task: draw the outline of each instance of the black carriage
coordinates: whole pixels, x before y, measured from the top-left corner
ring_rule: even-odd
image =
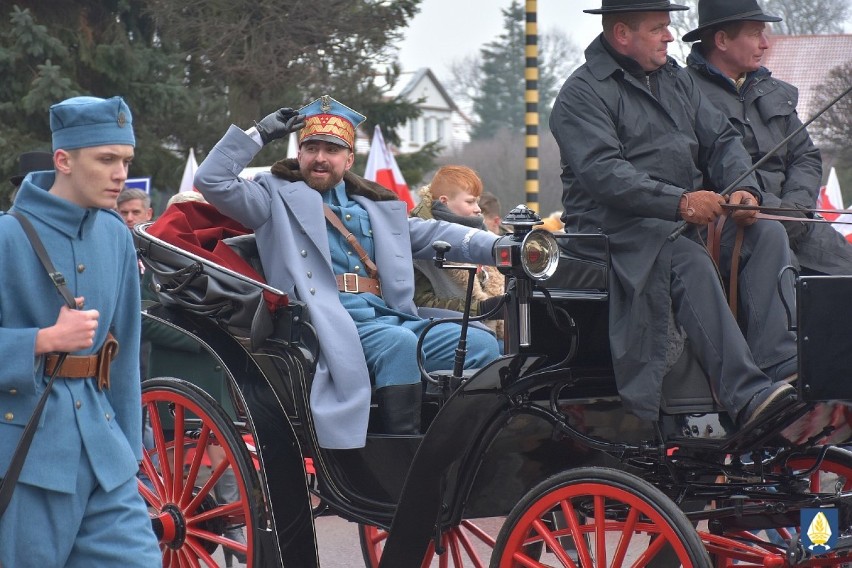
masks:
[[[212,555],[218,547],[245,557],[248,567],[318,567],[313,518],[331,513],[358,524],[365,565],[372,567],[465,566],[520,567],[555,566],[840,566],[852,549],[852,453],[834,445],[850,438],[846,405],[835,401],[852,398],[844,370],[850,368],[850,342],[840,327],[852,315],[838,295],[848,295],[852,279],[821,277],[797,278],[796,313],[788,314],[800,333],[800,403],[783,414],[738,431],[713,399],[706,377],[690,353],[689,341],[673,341],[671,367],[664,382],[664,405],[658,422],[644,423],[623,410],[612,372],[607,327],[609,256],[604,235],[556,235],[531,230],[540,220],[523,206],[506,218],[515,236],[498,249],[498,266],[507,275],[505,356],[472,373],[424,373],[423,436],[368,435],[366,447],[354,450],[320,449],[313,431],[309,401],[312,373],[320,348],[304,304],[263,283],[252,235],[189,226],[194,244],[155,237],[150,224],[136,227],[135,242],[159,296],[144,312],[145,323],[188,339],[221,370],[222,381],[200,387],[201,379],[167,375],[144,383],[143,404],[154,435],[138,479],[163,550],[164,566],[216,566]],[[833,510],[839,515],[833,548],[813,551],[803,545],[800,510]],[[239,499],[219,500],[212,488],[228,468],[237,475]],[[479,528],[480,518],[506,517],[497,536]],[[228,537],[232,528],[242,529],[247,543]],[[211,446],[221,458],[208,462]],[[219,261],[239,257],[230,267]],[[227,255],[214,256],[225,245]]]

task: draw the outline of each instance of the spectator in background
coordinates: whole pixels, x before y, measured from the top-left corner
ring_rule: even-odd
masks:
[[[10,183],[15,187],[10,196],[10,202],[14,201],[17,189],[21,184],[26,175],[31,172],[52,170],[54,169],[53,160],[53,155],[48,152],[34,151],[20,154],[18,161],[18,174],[10,178]]]
[[[142,190],[125,187],[119,195],[117,203],[117,210],[125,222],[128,228],[132,230],[134,225],[152,220],[153,214],[150,196]]]
[[[476,172],[468,167],[451,165],[440,168],[430,183],[419,190],[420,201],[409,216],[425,219],[434,219],[452,222],[474,228],[485,229],[484,222],[478,202],[483,192],[483,184]],[[464,311],[467,288],[468,272],[463,270],[448,270],[437,267],[432,260],[414,260],[415,274],[415,286],[414,303],[419,307],[443,308],[458,311]],[[471,315],[480,315],[489,311],[504,292],[505,278],[494,266],[481,266],[475,277],[473,290]],[[503,336],[503,320],[487,321],[488,326],[501,340]]]
[[[178,203],[194,201],[207,203],[207,202],[203,195],[197,191],[183,191],[171,196],[167,202],[166,208],[174,204]]]
[[[479,204],[484,224],[487,230],[499,235],[503,235],[507,232],[502,225],[502,221],[501,204],[498,198],[493,194],[484,190],[479,199]]]
[[[17,188],[19,187],[26,175],[31,172],[40,171],[54,170],[53,156],[50,152],[35,151],[20,154],[18,160],[18,174],[10,178],[10,183]]]
[[[547,216],[542,219],[543,224],[533,228],[547,230],[551,232],[560,232],[564,230],[564,225],[561,220],[562,211],[556,211]]]

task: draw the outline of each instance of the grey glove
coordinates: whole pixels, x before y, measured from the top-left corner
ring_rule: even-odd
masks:
[[[264,145],[270,142],[284,137],[291,133],[304,127],[306,116],[301,114],[289,107],[279,109],[275,112],[268,115],[260,121],[255,123],[256,128]]]

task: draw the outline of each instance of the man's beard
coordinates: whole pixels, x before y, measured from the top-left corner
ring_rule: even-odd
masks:
[[[339,178],[331,177],[319,180],[314,177],[311,170],[304,171],[303,169],[302,174],[305,181],[308,186],[322,193],[333,188],[343,179],[341,175]]]

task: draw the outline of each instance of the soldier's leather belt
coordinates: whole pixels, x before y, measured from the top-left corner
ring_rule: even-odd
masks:
[[[381,286],[377,279],[366,277],[353,273],[345,273],[336,276],[339,291],[351,293],[371,293],[381,297]]]
[[[101,348],[97,353],[87,356],[77,356],[67,355],[57,373],[58,377],[75,379],[76,378],[83,379],[93,377],[98,379],[98,390],[110,389],[110,364],[118,352],[119,344],[110,332]],[[53,374],[61,355],[51,353],[46,356],[45,365],[45,374],[49,376]]]

